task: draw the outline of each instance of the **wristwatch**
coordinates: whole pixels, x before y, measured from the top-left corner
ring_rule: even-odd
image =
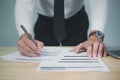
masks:
[[[99,38],[103,41],[104,39],[104,34],[100,31],[94,31],[90,33],[89,36],[90,37],[92,35],[94,35]]]

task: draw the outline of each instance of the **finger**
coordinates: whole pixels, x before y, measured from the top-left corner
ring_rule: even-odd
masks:
[[[29,53],[35,53],[32,49],[21,40],[21,42],[20,40],[18,44],[19,46],[20,47],[24,50]]]
[[[39,55],[35,54],[30,54],[26,52],[26,51],[19,47],[19,52],[20,50],[21,55],[31,57],[37,57]]]
[[[43,42],[41,42],[37,40],[34,41],[36,42],[39,49],[39,51],[40,53],[44,45]]]
[[[32,49],[21,40],[18,44],[19,46],[20,47],[27,52],[33,54],[35,53]]]
[[[100,43],[98,51],[98,57],[102,57],[103,51],[104,53],[104,49],[103,44]]]
[[[24,56],[25,56],[24,52],[22,48],[18,47],[18,49],[23,57]]]
[[[104,47],[104,51],[103,56],[106,57],[107,55],[107,50],[105,46]]]
[[[76,45],[75,52],[78,53],[84,50],[83,47],[84,49],[84,43],[80,43],[77,47]]]
[[[37,42],[38,48],[42,48],[44,46],[43,42],[36,40],[35,39],[36,44]]]
[[[93,49],[92,45],[89,45],[87,48],[87,54],[89,58],[93,56],[92,53],[92,49]]]
[[[37,53],[39,53],[39,48],[33,43],[35,42],[33,42],[29,39],[27,37],[23,37],[23,39],[24,43]]]
[[[97,57],[99,46],[99,42],[95,42],[94,44],[93,42],[93,54],[92,52],[93,56],[93,57]]]
[[[20,44],[19,46],[19,50],[20,50],[22,55],[30,57],[34,57],[39,56],[30,48],[22,41],[20,41],[21,46]]]

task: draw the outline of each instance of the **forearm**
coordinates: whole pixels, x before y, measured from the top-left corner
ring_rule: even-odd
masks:
[[[33,16],[34,4],[34,0],[16,0],[15,11],[15,19],[16,27],[18,31],[20,37],[23,33],[24,33],[22,29],[21,30],[20,25],[24,25],[28,32],[28,33],[32,33],[33,31],[33,25],[32,24],[33,20],[32,22]]]
[[[91,15],[90,22],[91,30],[98,30],[102,32],[104,31],[105,23],[106,23],[107,13],[107,9],[108,3],[107,5],[107,0],[90,0],[90,5]]]

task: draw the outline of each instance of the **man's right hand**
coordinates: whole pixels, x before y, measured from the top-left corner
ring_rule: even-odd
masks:
[[[34,57],[35,57],[39,56],[43,46],[44,45],[43,42],[37,41],[39,40],[34,40],[37,45],[37,46],[33,43],[34,42],[30,40],[26,34],[25,34],[21,35],[21,36],[17,43],[18,45],[18,49],[23,56]]]

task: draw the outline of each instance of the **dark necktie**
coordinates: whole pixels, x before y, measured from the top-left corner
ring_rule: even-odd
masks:
[[[65,29],[65,25],[64,12],[64,0],[54,0],[54,33],[55,37],[59,43],[61,43],[65,37],[66,36]]]

